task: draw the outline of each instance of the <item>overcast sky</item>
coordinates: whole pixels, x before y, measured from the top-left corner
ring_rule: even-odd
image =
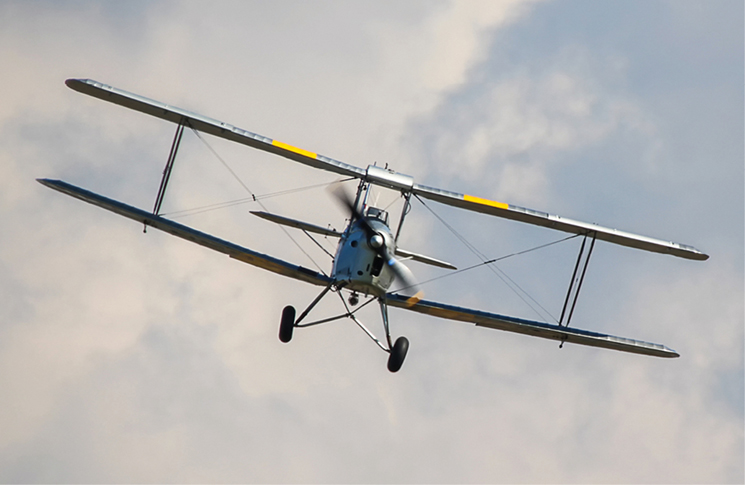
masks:
[[[743,316],[744,312],[743,5],[741,1],[514,1],[495,2],[170,2],[0,1],[0,474],[1,482],[505,482],[743,483]],[[44,188],[34,178],[58,178],[143,208],[151,209],[175,126],[74,92],[63,84],[70,77],[91,78],[362,167],[377,162],[413,176],[418,182],[694,246],[712,256],[703,263],[597,243],[571,326],[668,345],[682,357],[661,359],[548,341],[392,310],[392,332],[412,342],[406,363],[395,376],[386,370],[386,355],[347,320],[297,332],[290,345],[277,340],[280,312],[287,303],[303,309],[318,290],[156,231]],[[218,154],[253,193],[260,195],[335,181],[332,175],[221,140],[186,132],[164,207],[166,214],[248,196],[211,150]],[[481,268],[424,284],[428,299],[543,321],[559,314],[579,246],[577,239],[500,263],[499,268],[541,305],[528,304],[491,271]],[[429,209],[490,258],[560,240],[560,233],[417,201],[402,234],[402,246],[465,267],[480,261]],[[177,221],[304,266],[330,268],[330,260],[301,233],[291,232],[313,261],[278,227],[248,214],[255,203],[183,217]],[[321,187],[263,200],[271,212],[341,229],[345,218]],[[421,282],[447,273],[412,262],[410,266]],[[396,195],[380,190],[379,199],[398,218]],[[361,317],[376,333],[382,330],[375,308]],[[331,298],[317,310],[319,317],[341,310]]]

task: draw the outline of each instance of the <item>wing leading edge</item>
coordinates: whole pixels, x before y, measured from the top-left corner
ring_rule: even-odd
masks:
[[[424,300],[412,306],[408,305],[405,296],[389,293],[386,297],[388,305],[436,317],[470,323],[480,326],[538,337],[582,345],[615,350],[638,354],[660,357],[671,358],[680,357],[677,352],[663,345],[561,326],[521,319]]]
[[[67,79],[66,85],[76,91],[175,123],[185,123],[194,129],[290,159],[306,165],[336,173],[343,176],[363,179],[370,183],[396,189],[400,189],[437,202],[451,206],[575,234],[585,234],[610,243],[674,256],[692,260],[707,260],[708,255],[691,246],[634,234],[562,217],[543,212],[473,196],[413,183],[413,177],[372,166],[364,169],[306,150],[179,108],[88,79]]]
[[[319,286],[325,286],[332,282],[330,278],[313,270],[284,261],[240,246],[131,206],[83,189],[59,180],[43,179],[37,179],[39,183],[70,196],[100,207],[143,224],[227,255],[234,259],[265,269],[269,271]]]

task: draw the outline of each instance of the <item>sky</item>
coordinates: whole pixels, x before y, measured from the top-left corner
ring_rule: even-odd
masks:
[[[744,273],[743,3],[735,1],[526,1],[108,2],[0,1],[0,321],[0,482],[473,483],[741,483],[745,480],[743,360]],[[668,345],[680,353],[679,359],[661,359],[557,343],[391,309],[392,333],[412,343],[401,372],[388,373],[385,354],[348,320],[297,331],[289,345],[276,338],[283,306],[306,307],[319,289],[247,265],[130,221],[36,184],[35,178],[57,178],[144,209],[151,209],[173,136],[174,125],[72,91],[63,84],[66,78],[91,78],[361,167],[377,162],[414,177],[416,182],[695,246],[712,257],[701,263],[597,243],[571,326]],[[345,216],[322,188],[337,177],[230,142],[186,132],[162,210],[179,222],[300,265],[330,269],[330,259],[302,234],[284,230],[249,213],[262,208],[252,202],[190,215],[176,212],[261,194],[265,210],[324,226],[343,228]],[[547,322],[559,314],[579,246],[576,239],[502,261],[494,271],[482,267],[454,275],[413,262],[409,265],[431,300]],[[481,261],[459,238],[491,258],[561,240],[564,234],[436,204],[415,202],[402,233],[400,246],[466,267]],[[377,202],[397,218],[401,207],[396,195],[380,189]],[[377,334],[383,330],[375,308],[359,317]],[[341,310],[330,298],[313,313],[321,317]]]

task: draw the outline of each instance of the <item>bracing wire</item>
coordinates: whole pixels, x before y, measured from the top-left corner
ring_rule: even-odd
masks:
[[[334,259],[334,255],[332,254],[324,247],[307,231],[303,229],[302,232],[305,234],[324,252],[332,259],[332,262]]]
[[[483,261],[468,267],[455,270],[439,276],[431,278],[419,284],[423,284],[448,277],[486,265],[490,265],[508,258],[524,254],[541,249],[578,237],[580,234],[574,234],[560,239],[528,249],[503,256]]]
[[[579,236],[577,233],[555,241],[540,245],[526,250],[520,251],[496,258],[488,259],[486,255],[480,251],[463,236],[452,226],[427,205],[422,199],[415,194],[416,199],[447,228],[472,252],[482,261],[480,263],[433,278],[425,281],[419,284],[424,284],[483,266],[488,268],[498,277],[529,307],[541,318],[545,318],[525,297],[529,299],[552,319],[557,322],[559,321],[544,307],[500,268],[493,264],[508,258],[524,254],[557,244]]]
[[[197,130],[192,127],[192,130],[203,144],[206,146],[228,171],[233,177],[244,189],[251,197],[251,200],[255,201],[261,208],[268,212],[267,208],[264,205],[241,179],[232,169],[227,163],[205,139],[201,135]],[[320,272],[326,276],[325,272],[313,258],[281,224],[279,227],[298,248],[313,264]]]
[[[250,197],[243,198],[187,209],[160,214],[174,218],[178,218],[190,216],[221,209],[232,207],[243,204],[257,202],[264,199],[310,190],[335,184],[336,182],[330,182],[326,183],[305,186],[261,195],[253,195]],[[342,182],[352,180],[350,178],[342,180]]]

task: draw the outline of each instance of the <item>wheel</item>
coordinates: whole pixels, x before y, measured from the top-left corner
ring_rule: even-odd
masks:
[[[409,348],[409,340],[405,337],[399,337],[396,341],[390,353],[387,366],[389,371],[395,373],[401,368]]]
[[[279,338],[282,342],[287,343],[292,339],[293,332],[294,328],[295,316],[295,308],[292,306],[286,306],[282,312],[280,327],[279,332]]]

